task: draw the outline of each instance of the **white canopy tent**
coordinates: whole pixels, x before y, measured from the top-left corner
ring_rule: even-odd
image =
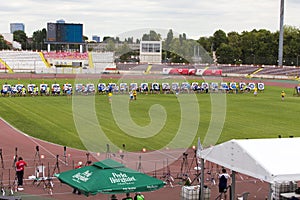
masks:
[[[270,183],[289,181],[300,181],[300,161],[299,157],[300,147],[300,138],[275,138],[273,139],[255,139],[233,140],[202,150],[200,155],[203,160],[207,160],[230,169],[235,172],[239,172],[253,177]]]

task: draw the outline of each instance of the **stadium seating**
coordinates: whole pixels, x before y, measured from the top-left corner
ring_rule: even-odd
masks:
[[[15,72],[34,72],[37,70],[42,70],[47,68],[43,61],[41,59],[38,52],[32,51],[0,51],[0,58]]]
[[[156,74],[163,73],[163,68],[171,68],[199,70],[201,69],[222,70],[222,74],[226,76],[242,76],[246,75],[267,78],[278,78],[283,79],[300,76],[300,68],[293,66],[286,66],[282,67],[274,66],[264,66],[242,65],[214,65],[210,66],[207,64],[200,64],[196,65],[180,63],[171,63],[153,64],[151,65],[132,62],[128,63],[114,63],[115,56],[113,52],[86,52],[82,53],[78,52],[47,52],[3,50],[0,53],[0,71],[3,72],[51,73],[60,74],[78,74],[82,73],[86,74],[105,73],[118,73],[121,71],[129,71],[133,73],[147,72]],[[189,72],[188,75],[195,75],[193,74]]]
[[[45,58],[48,59],[69,60],[87,60],[88,58],[88,53],[86,52],[82,53],[78,52],[57,52],[52,51],[48,52],[43,52]]]
[[[6,69],[6,68],[0,61],[0,69],[1,71]]]
[[[244,66],[231,66],[225,65],[221,65],[216,68],[221,69],[222,69],[222,73],[224,74],[228,74],[232,73],[237,74],[250,74],[259,69],[259,67],[257,66],[250,66],[252,65]]]
[[[292,76],[296,76],[300,74],[300,68],[288,67],[265,67],[263,70],[257,73],[259,75],[277,75]]]

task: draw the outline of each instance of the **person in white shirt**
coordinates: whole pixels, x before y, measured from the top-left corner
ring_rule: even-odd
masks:
[[[219,191],[221,199],[223,199],[222,197],[223,195],[225,200],[226,200],[227,196],[226,194],[227,190],[227,183],[228,181],[226,180],[230,179],[230,175],[227,173],[225,168],[223,168],[222,171],[222,173],[218,175],[219,181]]]

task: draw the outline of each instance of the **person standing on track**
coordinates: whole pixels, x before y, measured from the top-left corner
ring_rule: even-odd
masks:
[[[227,173],[225,168],[223,168],[222,171],[222,173],[218,175],[219,179],[219,188],[220,198],[223,199],[222,197],[223,195],[225,200],[226,200],[227,196],[226,194],[227,190],[227,180],[230,179],[230,175]]]
[[[23,184],[24,170],[27,165],[27,164],[23,159],[22,157],[19,157],[17,162],[16,163],[16,174],[18,182],[18,190],[23,190]]]

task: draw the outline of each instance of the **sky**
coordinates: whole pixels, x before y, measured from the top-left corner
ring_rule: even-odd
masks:
[[[214,32],[220,29],[227,33],[234,31],[238,32],[265,29],[275,32],[279,30],[279,18],[280,0],[184,0],[109,0],[105,1],[97,0],[50,0],[46,1],[40,0],[13,0],[9,1],[1,1],[0,11],[1,15],[0,20],[0,33],[6,33],[10,32],[10,23],[24,23],[26,36],[31,37],[33,32],[47,27],[47,22],[55,22],[62,19],[67,23],[83,23],[83,34],[91,39],[93,35],[98,35],[101,39],[105,36],[110,36],[114,37],[119,36],[123,37],[132,36],[136,38],[141,38],[142,34],[151,30],[162,31],[163,38],[170,28],[176,33],[186,33],[187,37],[195,39],[204,36],[212,36]],[[285,0],[285,14],[284,23],[300,29],[300,0]]]

